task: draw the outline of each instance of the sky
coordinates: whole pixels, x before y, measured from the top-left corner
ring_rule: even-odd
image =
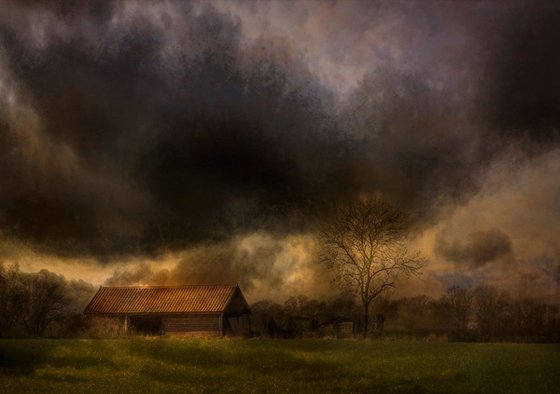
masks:
[[[28,271],[48,270],[98,285],[216,283],[239,282],[251,301],[300,294],[316,297],[332,296],[328,273],[317,264],[313,227],[333,202],[346,202],[380,193],[400,206],[413,219],[412,244],[429,261],[421,278],[401,281],[394,295],[442,295],[449,286],[489,283],[518,296],[538,297],[560,303],[560,176],[560,47],[560,4],[542,1],[346,1],[168,1],[0,2],[0,261]]]

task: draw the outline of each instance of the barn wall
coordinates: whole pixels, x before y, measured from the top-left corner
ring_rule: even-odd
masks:
[[[229,335],[238,336],[244,336],[250,334],[250,322],[248,314],[243,314],[239,315],[227,314],[225,320],[225,333]]]
[[[174,335],[188,334],[201,335],[222,335],[221,315],[217,314],[214,315],[206,314],[200,315],[187,315],[175,317],[167,317],[163,319],[163,330],[165,334]]]
[[[123,317],[111,317],[105,316],[87,315],[87,324],[88,328],[87,335],[92,337],[105,338],[117,338],[126,336],[127,334],[124,327]]]

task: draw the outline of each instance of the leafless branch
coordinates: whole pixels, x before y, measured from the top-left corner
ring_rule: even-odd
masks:
[[[405,215],[393,205],[382,198],[377,197],[358,201],[354,203],[335,207],[331,216],[326,219],[318,232],[318,237],[320,248],[320,261],[335,273],[334,284],[343,290],[359,295],[364,305],[367,332],[367,316],[370,303],[387,289],[395,286],[396,280],[400,275],[411,276],[419,275],[426,263],[418,253],[410,253],[406,245],[408,233]]]

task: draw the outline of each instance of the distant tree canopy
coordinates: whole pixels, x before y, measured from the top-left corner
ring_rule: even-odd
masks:
[[[375,315],[384,317],[384,336],[441,337],[445,340],[476,341],[495,341],[500,340],[534,342],[560,342],[560,305],[549,302],[521,297],[513,297],[502,289],[482,282],[474,288],[451,286],[446,294],[436,298],[425,296],[395,299],[382,294],[375,301]],[[84,321],[81,312],[96,290],[92,285],[82,281],[68,281],[64,277],[45,270],[35,273],[23,273],[15,265],[7,266],[0,262],[0,337],[53,336],[63,337],[84,335],[98,337],[115,336],[109,320],[101,322],[101,326],[89,326]],[[251,319],[254,335],[270,335],[287,334],[290,320],[305,319],[317,323],[307,329],[320,329],[308,334],[321,336],[321,328],[329,324],[341,322],[352,322],[356,334],[364,329],[363,305],[359,305],[356,298],[346,294],[335,298],[315,299],[302,295],[291,295],[282,304],[270,299],[251,304],[252,314]],[[298,330],[293,330],[287,337],[299,336]],[[370,323],[369,332],[374,332]]]
[[[376,317],[382,316],[384,321],[383,335],[394,337],[407,337],[439,339],[454,341],[511,341],[534,342],[560,342],[560,306],[537,300],[520,297],[511,297],[502,289],[483,283],[473,288],[457,286],[451,286],[446,294],[436,298],[426,296],[406,297],[397,299],[381,296],[376,300],[374,313]],[[274,335],[267,325],[272,320],[276,326],[282,328],[294,317],[303,317],[315,319],[319,328],[329,323],[350,321],[354,323],[354,334],[363,328],[363,311],[354,298],[345,296],[328,300],[310,299],[303,295],[291,296],[282,304],[267,300],[260,301],[252,305],[252,325],[256,335]],[[370,325],[369,333],[382,334]],[[313,335],[320,336],[322,330],[318,329]]]
[[[45,270],[35,273],[22,273],[16,264],[8,267],[0,262],[0,337],[36,336],[53,335],[68,335],[68,331],[75,322],[80,319],[82,309],[87,301],[93,294],[94,290],[93,286],[82,281],[67,281],[64,277]]]
[[[364,316],[363,335],[367,336],[370,307],[373,300],[390,288],[395,287],[397,278],[401,275],[414,276],[420,274],[425,262],[418,253],[412,253],[407,249],[408,228],[405,215],[394,205],[380,197],[372,197],[347,204],[337,205],[332,214],[324,220],[318,231],[319,247],[319,260],[327,266],[334,274],[334,284],[342,290],[358,297],[362,303]]]
[[[452,310],[455,319],[456,327],[459,329],[466,329],[470,312],[473,304],[473,293],[468,289],[457,286],[453,286],[448,289],[447,294],[446,301]]]

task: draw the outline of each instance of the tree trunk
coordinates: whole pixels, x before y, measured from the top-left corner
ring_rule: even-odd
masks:
[[[367,337],[369,325],[369,305],[368,303],[364,303],[364,321],[363,334],[363,338],[366,339]]]

